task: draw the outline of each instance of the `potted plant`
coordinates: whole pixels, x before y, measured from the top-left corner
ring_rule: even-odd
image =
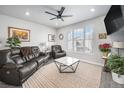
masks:
[[[105,44],[100,44],[99,47],[100,51],[103,53],[103,56],[107,57],[110,51],[111,51],[110,47],[111,49],[111,45],[108,43],[103,43]]]
[[[20,47],[21,42],[18,37],[12,37],[8,38],[6,42],[7,43],[6,47],[7,46],[11,48]]]
[[[120,84],[124,84],[124,57],[120,57],[119,55],[111,55],[108,59],[108,61],[106,65],[111,71],[112,73],[112,77],[114,81]]]

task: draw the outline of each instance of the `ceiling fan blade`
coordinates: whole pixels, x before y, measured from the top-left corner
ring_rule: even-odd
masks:
[[[63,20],[65,19],[61,18],[62,21],[65,21]]]
[[[53,20],[58,18],[56,17],[52,18],[49,20]]]
[[[56,16],[58,15],[51,13],[47,11],[45,11],[45,13],[50,14]]]
[[[61,7],[61,10],[59,11],[59,15],[62,15],[63,11],[64,13],[65,7]]]
[[[60,17],[72,17],[74,15],[63,15]]]

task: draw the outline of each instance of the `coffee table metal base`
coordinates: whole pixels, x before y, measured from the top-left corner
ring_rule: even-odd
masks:
[[[58,62],[55,62],[56,65],[60,73],[75,73],[77,68],[79,64],[79,61],[78,61],[73,64],[69,66]],[[67,71],[65,70],[69,68],[69,69],[71,70]]]

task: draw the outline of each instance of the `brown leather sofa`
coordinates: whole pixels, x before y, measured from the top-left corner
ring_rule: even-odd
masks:
[[[15,85],[22,85],[22,83],[26,81],[36,70],[37,72],[37,69],[44,65],[48,60],[49,59],[49,55],[46,54],[41,52],[40,51],[38,47],[34,46],[35,47],[26,47],[10,49],[4,50],[0,50],[0,80],[8,84]]]

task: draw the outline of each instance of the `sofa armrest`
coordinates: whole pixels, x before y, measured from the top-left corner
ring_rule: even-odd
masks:
[[[19,64],[8,63],[4,65],[3,64],[2,68],[11,69],[17,69],[23,67],[23,65]]]
[[[0,69],[5,65],[1,64],[0,64]]]
[[[42,56],[46,56],[48,54],[45,52],[40,52],[40,54],[38,55]]]
[[[19,67],[15,64],[9,63],[5,64],[0,70],[0,80],[9,84],[16,85],[21,85],[20,74],[18,70],[18,68],[21,68]]]

